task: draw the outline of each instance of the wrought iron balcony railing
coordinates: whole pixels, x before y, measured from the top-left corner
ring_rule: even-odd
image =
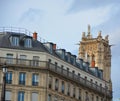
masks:
[[[21,85],[25,85],[25,81],[19,81],[20,86]]]
[[[38,82],[32,82],[33,87],[34,86],[38,86]]]
[[[7,62],[8,60],[8,58],[3,57],[0,57],[0,65],[2,65],[6,62],[9,67],[10,66],[17,66],[30,68],[34,68],[45,69],[60,75],[77,83],[83,86],[96,91],[102,94],[104,94],[109,97],[112,97],[112,91],[111,91],[104,87],[99,86],[94,83],[87,80],[83,78],[78,75],[74,74],[73,73],[62,68],[58,66],[57,67],[56,69],[56,65],[48,62],[46,61],[38,61],[40,62],[36,65],[33,65],[33,60],[24,60],[26,59],[22,60],[23,59],[10,58],[9,57],[9,61],[11,61],[11,62]],[[33,83],[33,85],[38,85],[38,83]]]
[[[8,84],[12,84],[12,80],[6,80],[7,85]]]

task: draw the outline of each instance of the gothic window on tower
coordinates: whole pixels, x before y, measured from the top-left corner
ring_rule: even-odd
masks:
[[[87,62],[91,63],[90,62],[90,57],[91,56],[87,55]]]

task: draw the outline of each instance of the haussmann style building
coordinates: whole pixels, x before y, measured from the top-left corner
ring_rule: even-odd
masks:
[[[104,38],[102,37],[101,32],[98,33],[96,38],[93,38],[90,31],[90,26],[88,26],[88,33],[83,32],[81,35],[82,38],[79,44],[80,45],[79,49],[78,56],[73,55],[72,53],[68,52],[64,49],[57,49],[55,43],[49,42],[44,43],[39,41],[38,37],[36,32],[34,32],[32,37],[24,32],[13,32],[13,30],[9,31],[3,30],[0,34],[0,96],[2,95],[3,73],[2,67],[5,66],[7,67],[6,80],[6,87],[5,92],[6,96],[5,97],[6,101],[112,101],[112,93],[111,70],[111,51],[108,36]]]

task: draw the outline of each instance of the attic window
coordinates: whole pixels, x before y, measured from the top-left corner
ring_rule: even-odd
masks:
[[[32,46],[32,42],[31,38],[26,38],[24,42],[24,46],[28,48],[31,48]]]
[[[11,45],[14,46],[19,46],[19,37],[17,36],[12,36],[10,39]]]

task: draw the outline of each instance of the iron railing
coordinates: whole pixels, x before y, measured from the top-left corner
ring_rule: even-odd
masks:
[[[78,75],[75,74],[60,67],[55,65],[55,64],[50,63],[46,61],[39,61],[39,62],[37,61],[38,64],[36,65],[33,64],[33,61],[35,62],[35,60],[29,60],[24,59],[10,58],[0,57],[0,65],[4,65],[2,64],[6,63],[8,67],[11,66],[18,66],[23,67],[25,66],[29,68],[31,67],[34,68],[46,69],[50,71],[58,74],[77,83],[88,88],[98,92],[107,96],[111,98],[112,96],[112,91],[108,90],[106,86],[106,88],[98,85],[92,82],[88,81],[88,80],[83,78]]]
[[[32,34],[33,33],[24,28],[11,27],[0,27],[0,32],[4,33],[9,32],[18,33],[19,34],[23,33],[28,35],[31,36]]]

